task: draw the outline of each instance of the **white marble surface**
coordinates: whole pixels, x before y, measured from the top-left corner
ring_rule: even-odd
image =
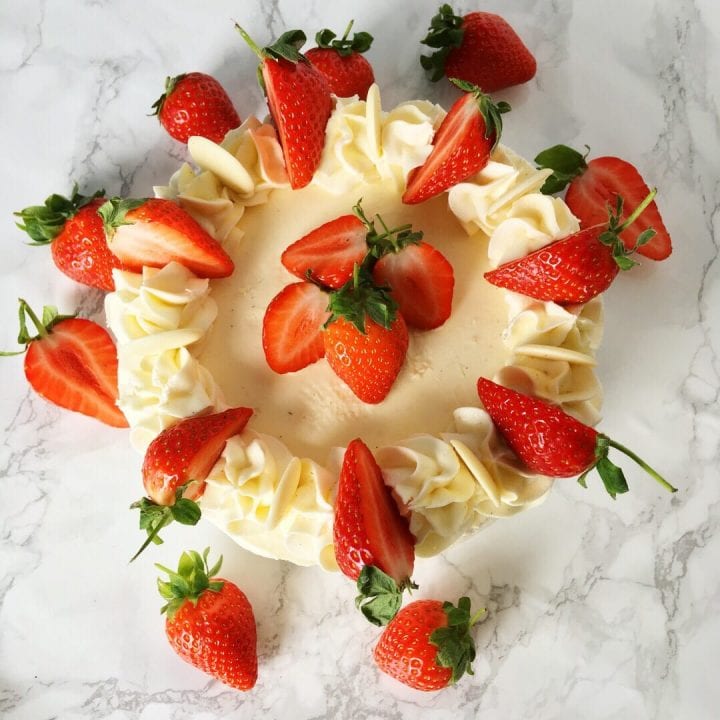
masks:
[[[418,562],[419,597],[468,595],[491,612],[477,631],[476,675],[437,695],[416,694],[379,675],[369,658],[377,634],[352,607],[353,587],[342,578],[249,556],[209,527],[170,529],[152,559],[171,564],[183,547],[210,545],[226,556],[225,572],[245,589],[255,608],[259,627],[260,677],[255,691],[243,695],[211,681],[176,658],[165,644],[151,557],[127,565],[140,533],[127,506],[140,493],[140,458],[131,451],[125,433],[56,409],[29,392],[18,359],[0,362],[0,409],[4,434],[0,452],[0,715],[9,720],[244,718],[474,718],[711,719],[720,714],[720,534],[720,406],[720,267],[718,263],[720,6],[713,0],[552,0],[489,0],[482,7],[500,12],[516,27],[538,59],[539,75],[527,86],[500,94],[513,104],[504,139],[527,156],[560,141],[631,159],[660,189],[660,204],[676,246],[672,258],[662,265],[649,263],[618,281],[607,295],[608,326],[599,369],[607,393],[602,428],[636,448],[681,488],[672,498],[631,468],[632,493],[613,503],[595,482],[587,492],[571,481],[559,483],[544,506],[491,528],[436,560]],[[252,56],[231,27],[236,18],[261,42],[293,26],[342,28],[350,17],[377,37],[370,56],[388,104],[420,95],[448,104],[453,92],[427,83],[417,65],[418,43],[437,2],[389,3],[311,2],[161,2],[5,0],[0,4],[0,131],[4,159],[0,192],[2,348],[14,348],[17,296],[100,318],[102,294],[80,288],[54,271],[49,252],[25,246],[10,212],[70,188],[72,180],[119,194],[149,194],[153,181],[166,178],[185,153],[146,114],[166,75],[195,69],[213,72],[227,86],[243,116],[262,109]]]

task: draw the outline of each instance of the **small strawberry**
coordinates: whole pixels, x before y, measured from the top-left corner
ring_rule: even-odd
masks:
[[[325,142],[325,129],[333,107],[330,89],[325,78],[299,51],[306,39],[305,34],[299,30],[285,32],[272,46],[260,48],[237,23],[236,28],[249,46],[261,60],[260,72],[270,111],[277,130],[284,155],[286,167],[292,188],[297,189],[304,187],[310,182],[320,161]]]
[[[222,452],[228,439],[243,430],[252,414],[252,409],[240,407],[213,414],[196,416],[184,419],[162,431],[147,448],[142,468],[143,483],[148,496],[132,504],[131,509],[140,509],[140,528],[147,531],[148,537],[131,560],[135,559],[151,542],[160,542],[158,535],[161,529],[174,520],[187,525],[195,525],[200,517],[200,509],[194,501],[201,496],[205,488],[205,479]]]
[[[543,193],[550,194],[562,191],[569,182],[565,201],[584,229],[605,222],[608,207],[616,206],[618,197],[623,197],[626,207],[637,207],[650,191],[637,169],[628,162],[616,157],[599,157],[586,162],[585,156],[573,149],[563,145],[557,145],[540,152],[534,161],[542,168],[551,168],[554,172],[541,189]],[[641,218],[623,234],[623,240],[628,251],[636,247],[639,253],[653,260],[664,260],[672,253],[672,242],[654,199]],[[638,238],[650,228],[654,228],[655,235],[649,243],[638,245]]]
[[[202,136],[220,144],[227,132],[241,125],[240,118],[225,90],[216,79],[209,75],[199,72],[193,72],[166,78],[165,91],[152,106],[153,115],[157,115],[161,124],[172,137],[185,144],[191,136]]]
[[[539,249],[526,256],[506,263],[483,276],[491,283],[542,301],[551,301],[561,304],[585,303],[606,290],[614,280],[620,270],[627,270],[638,264],[628,256],[652,239],[655,234],[654,229],[646,229],[637,239],[637,247],[628,252],[621,236],[648,206],[655,194],[654,189],[621,225],[623,199],[618,196],[616,214],[610,213],[609,222],[582,230]]]
[[[89,320],[58,314],[56,307],[44,306],[41,320],[24,300],[19,299],[20,332],[17,341],[26,346],[24,350],[16,352],[1,352],[0,357],[25,353],[24,369],[27,380],[36,392],[55,405],[96,418],[106,424],[116,427],[128,427],[127,420],[116,404],[118,399],[117,382],[117,355],[115,346],[108,332],[101,326]],[[26,316],[30,318],[38,334],[32,337],[27,327]]]
[[[108,245],[111,251],[128,270],[140,272],[143,266],[162,267],[172,261],[177,261],[199,277],[210,278],[228,277],[234,271],[234,263],[219,243],[210,235],[184,210],[170,200],[154,198],[144,199],[123,199],[115,197],[108,201],[97,210],[104,224]]]
[[[430,80],[437,81],[445,75],[449,78],[457,78],[476,85],[488,94],[515,85],[527,82],[535,76],[537,65],[534,57],[514,30],[502,17],[488,12],[472,12],[463,17],[455,15],[449,3],[440,7],[437,15],[433,17],[426,37],[421,42],[436,50],[430,55],[420,57],[422,67],[431,73]]]
[[[48,197],[43,205],[27,207],[14,214],[23,220],[16,225],[31,237],[35,246],[51,244],[52,257],[57,267],[67,276],[80,283],[108,291],[114,290],[112,270],[121,266],[119,259],[111,253],[107,245],[102,221],[96,211],[105,201],[102,189],[91,196],[80,195],[75,184],[70,198],[55,194]]]
[[[370,48],[374,37],[366,32],[355,33],[351,41],[348,37],[354,21],[350,21],[342,38],[337,41],[335,33],[327,28],[317,33],[315,39],[318,47],[308,50],[304,55],[326,79],[332,93],[340,98],[358,96],[362,100],[366,99],[368,90],[375,80],[372,67],[362,54]]]
[[[168,580],[158,579],[158,591],[167,602],[160,611],[166,614],[165,631],[171,647],[185,661],[229,686],[244,691],[252,689],[256,683],[258,666],[257,655],[257,631],[252,607],[246,596],[234,583],[215,576],[221,567],[222,556],[212,568],[208,567],[209,547],[201,555],[195,551],[184,552],[180,557],[177,572],[158,564],[157,568],[168,574]]]
[[[352,441],[346,449],[338,483],[333,531],[335,554],[340,569],[348,577],[358,582],[359,595],[356,603],[368,620],[378,625],[386,624],[400,608],[402,589],[416,587],[410,580],[414,564],[414,539],[409,530],[407,519],[401,515],[390,489],[385,483],[381,471],[368,447],[359,438]]]
[[[491,153],[499,141],[502,130],[501,114],[510,111],[510,106],[503,102],[496,104],[476,86],[454,78],[454,83],[467,93],[455,102],[441,124],[433,141],[433,149],[423,165],[412,170],[408,176],[407,185],[402,201],[409,204],[420,203],[437,195],[477,173],[487,164]]]
[[[381,402],[388,394],[403,364],[408,346],[407,326],[395,303],[385,290],[374,284],[365,266],[356,266],[353,276],[342,288],[331,293],[328,306],[331,316],[325,324],[324,343],[326,359],[335,373],[353,392],[363,402],[374,404]]]
[[[628,486],[622,470],[609,460],[608,453],[611,447],[621,451],[636,462],[668,491],[677,492],[675,488],[629,449],[575,419],[554,405],[504,387],[481,377],[477,385],[479,397],[494,423],[511,448],[530,470],[543,475],[560,478],[580,475],[578,482],[586,488],[586,477],[591,470],[597,469],[608,493],[613,497],[628,491]]]
[[[470,632],[475,622],[484,614],[484,609],[472,617],[470,598],[462,597],[455,607],[452,603],[435,600],[417,600],[402,608],[384,630],[374,650],[374,659],[380,670],[402,683],[412,688],[425,691],[436,691],[455,683],[466,673],[473,674],[472,665],[476,655],[475,644]]]
[[[287,286],[275,296],[268,306],[263,321],[262,339],[265,356],[269,367],[277,373],[295,372],[315,362],[324,356],[323,327],[329,316],[327,309],[328,299],[325,293],[315,284],[308,282],[298,282]]]

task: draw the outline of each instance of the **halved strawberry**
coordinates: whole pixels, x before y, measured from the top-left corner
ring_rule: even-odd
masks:
[[[338,289],[351,277],[354,265],[361,262],[367,252],[366,235],[368,231],[366,226],[360,218],[355,215],[349,214],[338,217],[316,228],[289,246],[282,254],[281,261],[285,268],[300,278],[306,279],[309,273],[314,281],[333,289]]]
[[[187,212],[170,200],[153,198],[147,199],[123,199],[114,197],[97,210],[103,220],[110,250],[131,271],[140,272],[143,266],[162,267],[172,261],[177,261],[199,277],[210,278],[228,277],[234,271],[234,263],[218,242],[203,229]]]
[[[322,327],[331,314],[327,311],[328,301],[327,295],[315,284],[308,282],[298,282],[287,286],[269,303],[264,317],[262,339],[266,359],[271,369],[278,373],[284,373],[297,371],[319,360],[324,354],[324,348]]]

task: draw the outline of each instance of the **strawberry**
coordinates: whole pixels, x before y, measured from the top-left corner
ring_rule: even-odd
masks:
[[[356,265],[352,278],[340,289],[331,293],[328,309],[332,314],[325,324],[324,343],[326,359],[335,373],[353,392],[363,402],[374,404],[381,402],[389,392],[403,364],[408,346],[407,326],[395,303],[385,290],[374,284],[366,268]]]
[[[637,207],[650,191],[637,169],[626,161],[616,157],[599,157],[586,162],[585,156],[573,149],[563,145],[557,145],[539,153],[535,160],[540,167],[553,169],[553,173],[542,187],[542,192],[548,194],[559,192],[569,183],[565,201],[584,229],[605,221],[608,207],[615,207],[618,197],[622,197],[627,207]],[[628,251],[636,247],[639,253],[653,260],[664,260],[672,253],[672,242],[654,199],[641,218],[622,235]],[[656,234],[649,243],[638,245],[638,240],[648,228],[653,228]]]
[[[578,482],[586,488],[586,477],[591,470],[597,469],[607,491],[612,497],[628,491],[628,486],[622,470],[609,460],[608,453],[611,447],[621,451],[636,462],[666,489],[672,492],[677,490],[629,449],[575,419],[556,406],[542,400],[509,389],[481,377],[477,385],[479,397],[497,428],[511,448],[531,471],[551,477],[569,477],[580,475]]]
[[[108,332],[101,326],[89,320],[58,314],[56,307],[44,306],[41,320],[24,300],[19,299],[20,332],[17,341],[26,348],[18,352],[1,352],[2,356],[25,354],[24,369],[27,380],[36,392],[55,405],[96,418],[102,422],[115,427],[127,427],[128,423],[117,405],[117,356],[115,346]],[[30,318],[38,333],[33,337],[27,329],[26,316]]]
[[[166,78],[165,91],[152,106],[153,115],[157,115],[160,123],[171,136],[182,143],[187,143],[190,136],[203,136],[218,144],[222,141],[228,131],[237,127],[242,123],[228,95],[219,82],[211,76],[200,72],[193,72]]]
[[[414,587],[410,579],[414,564],[414,539],[409,529],[407,519],[401,515],[389,488],[384,482],[382,473],[370,450],[358,437],[346,449],[338,483],[333,530],[335,554],[340,569],[348,577],[357,581],[360,592],[357,603],[367,618],[375,624],[384,624],[399,610],[402,589]]]
[[[315,39],[318,47],[308,50],[305,56],[327,81],[331,92],[338,97],[348,97],[357,96],[362,100],[366,99],[368,90],[375,80],[372,67],[362,54],[370,48],[374,37],[366,32],[355,33],[351,41],[348,37],[354,21],[350,21],[341,40],[336,40],[336,34],[329,29],[325,29],[317,33]]]
[[[120,261],[108,248],[101,218],[97,215],[97,210],[105,202],[102,189],[91,196],[80,195],[75,184],[70,199],[55,193],[46,199],[44,205],[27,207],[14,214],[23,220],[17,226],[31,237],[35,246],[51,244],[52,257],[57,267],[70,278],[83,284],[109,291],[115,290],[111,270],[120,267]]]
[[[423,165],[412,170],[408,176],[407,185],[402,201],[409,204],[420,203],[437,195],[480,171],[487,163],[492,151],[499,141],[502,130],[501,114],[510,110],[510,106],[503,102],[494,104],[491,99],[476,87],[463,81],[453,80],[466,94],[455,102],[441,124],[433,141],[433,149]]]
[[[325,142],[325,129],[333,107],[333,102],[329,86],[325,78],[299,51],[307,37],[299,30],[285,32],[272,46],[260,48],[237,23],[236,28],[261,61],[260,72],[270,111],[277,130],[284,155],[286,167],[292,188],[297,189],[304,187],[310,182],[320,161]]]
[[[263,321],[262,341],[266,359],[270,368],[278,373],[284,373],[297,371],[319,360],[324,354],[324,347],[322,327],[329,316],[327,309],[328,299],[323,291],[311,282],[298,282],[287,286],[275,296],[268,306]]]
[[[414,601],[400,610],[384,630],[374,650],[374,659],[380,670],[412,688],[425,691],[436,691],[455,683],[466,673],[473,674],[472,665],[476,655],[475,644],[470,632],[475,622],[484,614],[484,610],[471,617],[471,604],[469,598],[463,596],[454,607],[453,603],[427,599]]]
[[[556,241],[525,256],[507,263],[485,274],[485,278],[494,285],[512,290],[536,299],[564,304],[584,303],[603,292],[609,287],[620,270],[627,270],[638,264],[628,256],[637,248],[628,252],[620,236],[640,216],[655,195],[654,189],[624,222],[620,223],[623,200],[618,196],[616,214],[610,213],[609,223],[588,228]],[[654,237],[654,230],[648,228],[637,239],[638,249]]]
[[[527,82],[535,76],[537,67],[536,60],[512,27],[500,16],[486,12],[471,12],[463,17],[455,15],[450,5],[445,4],[440,7],[437,15],[433,17],[427,35],[421,42],[436,50],[430,55],[420,57],[422,67],[431,73],[430,80],[437,81],[444,75],[450,78],[457,78],[476,85],[488,94],[515,85]]]
[[[184,210],[170,200],[153,198],[147,199],[122,199],[115,197],[100,207],[98,212],[103,221],[110,250],[128,270],[140,272],[143,266],[162,267],[172,261],[178,261],[197,276],[207,278],[221,278],[230,276],[234,269],[233,261],[217,241],[211,236]]]
[[[228,439],[244,429],[253,411],[248,408],[238,407],[213,414],[196,416],[184,419],[162,431],[147,448],[142,468],[144,488],[149,496],[132,504],[131,509],[140,509],[140,528],[147,531],[147,539],[132,559],[136,558],[150,543],[159,541],[158,534],[160,530],[174,520],[187,525],[195,525],[200,517],[200,509],[194,501],[201,496],[205,488],[205,479],[222,452]]]
[[[168,574],[168,580],[158,579],[158,591],[167,602],[160,611],[166,614],[165,631],[171,647],[185,661],[229,686],[243,691],[253,689],[257,679],[257,631],[252,607],[246,596],[234,583],[215,576],[221,567],[222,556],[212,568],[208,567],[209,547],[201,555],[195,551],[184,552],[180,557],[177,572],[157,564],[158,569]]]

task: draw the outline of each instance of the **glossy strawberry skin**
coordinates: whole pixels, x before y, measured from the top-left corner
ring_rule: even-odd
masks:
[[[346,450],[338,484],[333,531],[335,554],[340,569],[348,577],[356,581],[364,565],[374,566],[391,576],[400,587],[404,586],[412,575],[414,564],[414,539],[409,529],[407,520],[400,514],[389,487],[385,485],[381,471],[368,447],[358,438],[351,442]]]
[[[338,97],[351,97],[357,95],[362,100],[366,99],[368,90],[374,81],[374,73],[371,65],[360,53],[354,52],[342,57],[334,48],[313,48],[304,53],[307,59],[327,80],[331,92]]]
[[[447,687],[451,680],[452,672],[449,668],[439,666],[436,661],[438,647],[429,641],[430,635],[439,628],[447,626],[448,620],[441,601],[433,600],[417,600],[401,609],[384,630],[374,650],[374,659],[380,670],[404,684],[415,689],[425,691],[435,691]]]
[[[551,477],[570,477],[581,474],[596,462],[595,452],[598,434],[594,429],[579,422],[554,405],[504,387],[484,378],[479,378],[477,386],[478,394],[493,422],[514,452],[532,472]]]
[[[250,690],[256,683],[258,670],[257,655],[257,633],[253,610],[245,594],[234,584],[227,580],[221,580],[224,584],[219,592],[206,591],[200,596],[196,606],[188,599],[171,619],[166,619],[166,635],[171,646],[180,657],[197,668],[230,686],[243,691]]]

